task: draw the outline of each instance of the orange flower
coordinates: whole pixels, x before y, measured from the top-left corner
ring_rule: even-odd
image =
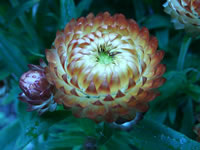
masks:
[[[195,35],[199,35],[200,31],[200,0],[166,0],[168,1],[164,4],[165,10],[165,12],[171,15],[172,17],[172,22],[174,22],[175,28],[178,29],[186,29],[187,32],[192,34]]]
[[[109,122],[116,121],[116,119],[120,117],[128,119],[133,119],[138,111],[143,112],[147,111],[148,107],[147,103],[155,98],[159,94],[152,89],[157,88],[163,84],[165,80],[162,76],[165,71],[165,66],[160,63],[164,55],[164,51],[156,51],[158,43],[156,37],[150,37],[148,29],[144,28],[140,29],[135,21],[131,19],[127,19],[121,14],[116,14],[112,16],[107,12],[94,16],[93,14],[89,14],[86,18],[82,17],[76,20],[72,19],[66,26],[63,32],[57,32],[53,47],[46,51],[46,56],[49,63],[46,69],[46,75],[49,82],[55,85],[57,89],[57,91],[54,98],[57,103],[62,104],[67,108],[71,108],[76,117],[85,117],[100,121],[104,120]]]

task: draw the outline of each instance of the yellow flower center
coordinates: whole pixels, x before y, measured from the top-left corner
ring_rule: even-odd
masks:
[[[109,47],[106,47],[106,45],[100,45],[98,49],[97,63],[98,62],[102,64],[107,65],[115,62],[112,60],[114,60],[114,56],[117,54],[119,53],[117,53],[111,52]]]
[[[100,52],[98,57],[97,58],[97,62],[101,63],[102,64],[107,64],[105,65],[112,63],[113,58],[111,57],[113,56],[109,56],[111,55],[107,52],[104,51]]]

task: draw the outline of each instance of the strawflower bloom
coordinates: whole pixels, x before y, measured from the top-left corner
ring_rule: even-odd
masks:
[[[46,57],[49,64],[46,70],[47,80],[57,88],[54,99],[57,103],[62,104],[67,108],[72,110],[73,114],[78,117],[85,117],[93,119],[96,121],[106,121],[111,122],[116,121],[119,117],[131,120],[136,116],[136,112],[144,112],[148,110],[148,102],[154,99],[159,94],[153,89],[157,88],[163,84],[165,80],[162,76],[165,71],[165,65],[159,63],[164,57],[164,51],[157,51],[158,40],[154,37],[150,37],[148,29],[144,28],[140,29],[135,21],[131,19],[127,19],[121,14],[116,14],[112,16],[107,12],[99,14],[95,17],[91,12],[86,18],[82,17],[77,20],[73,19],[68,23],[63,31],[57,32],[55,41],[51,49],[46,49]]]
[[[28,111],[32,111],[35,110],[40,114],[42,114],[47,111],[53,111],[55,110],[57,105],[53,100],[53,92],[54,86],[50,84],[49,83],[46,78],[44,67],[45,69],[46,65],[42,60],[40,66],[36,65],[29,65],[29,71],[24,73],[21,77],[19,83],[19,85],[23,92],[19,94],[19,100],[20,100],[28,104]]]
[[[200,0],[166,0],[168,1],[164,4],[165,10],[165,12],[171,15],[172,19],[172,21],[174,24],[176,29],[186,29],[186,31],[192,35],[199,35],[200,31]]]

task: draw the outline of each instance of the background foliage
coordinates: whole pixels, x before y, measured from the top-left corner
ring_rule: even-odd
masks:
[[[200,150],[200,144],[195,141],[196,136],[192,130],[196,122],[196,117],[200,112],[200,80],[199,38],[194,38],[188,43],[188,38],[183,31],[174,30],[173,26],[170,21],[170,16],[164,14],[162,4],[166,1],[162,0],[128,0],[124,1],[118,0],[1,0],[0,4],[0,103],[0,144],[1,150],[72,150],[91,150],[95,149],[102,150],[151,150],[155,149],[164,150]],[[150,104],[150,109],[145,115],[144,119],[136,125],[130,132],[122,131],[112,128],[109,124],[105,123],[97,124],[90,120],[74,118],[69,112],[60,107],[54,113],[47,113],[40,117],[34,112],[26,112],[26,105],[18,101],[17,97],[20,90],[18,86],[18,82],[20,75],[28,69],[27,64],[37,64],[40,58],[45,58],[44,54],[45,48],[50,48],[55,36],[56,31],[64,28],[65,24],[73,18],[86,15],[90,12],[96,13],[108,11],[112,14],[117,13],[123,13],[128,18],[133,18],[138,22],[141,27],[145,26],[149,29],[151,34],[156,36],[159,41],[159,49],[163,49],[166,53],[163,63],[167,65],[167,71],[165,74],[167,81],[160,89],[161,95]],[[178,51],[189,48],[186,57],[180,55]]]

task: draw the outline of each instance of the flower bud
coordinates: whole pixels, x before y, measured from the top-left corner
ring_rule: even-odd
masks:
[[[56,106],[56,105],[53,100],[53,89],[54,87],[50,84],[49,83],[46,78],[44,68],[41,66],[33,65],[29,65],[29,71],[24,73],[21,77],[19,83],[20,88],[22,89],[23,93],[20,94],[19,97],[20,100],[29,104],[29,108],[28,109],[29,111],[36,110],[41,114],[48,110],[53,111],[55,110]]]
[[[52,86],[50,85],[46,79],[44,72],[45,71],[37,70],[29,70],[29,71],[25,73],[21,76],[19,85],[22,90],[26,96],[34,100],[42,99],[44,100],[48,99],[51,95]]]

